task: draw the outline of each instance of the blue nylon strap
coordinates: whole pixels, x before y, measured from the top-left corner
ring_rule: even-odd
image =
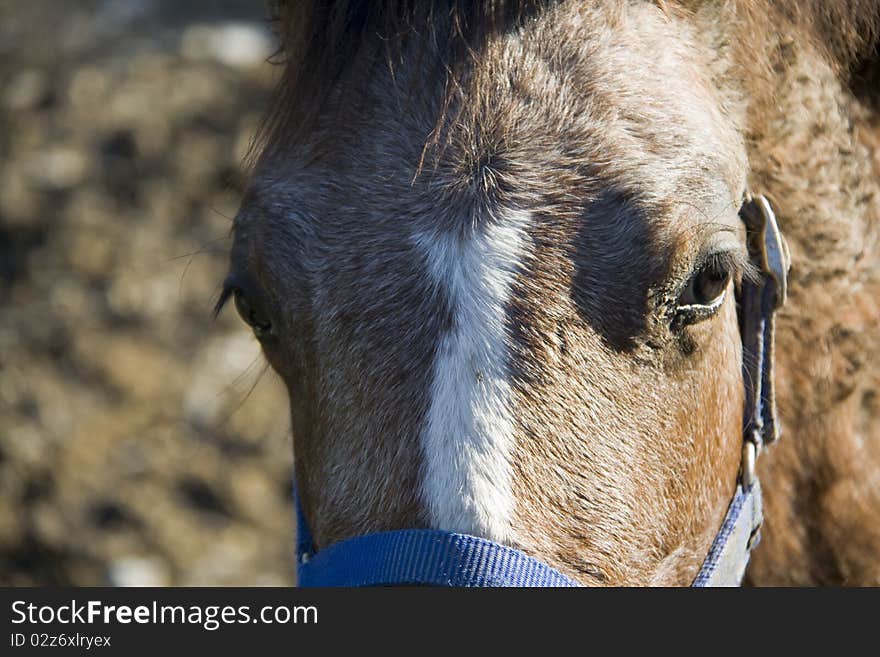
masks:
[[[579,584],[549,566],[518,550],[477,537],[436,530],[398,530],[360,536],[331,545],[306,560],[300,559],[298,574],[300,587],[345,587],[421,585],[455,587],[573,587]]]
[[[293,491],[297,521],[297,553],[298,585],[302,587],[350,587],[412,585],[463,587],[578,587],[578,583],[549,566],[518,550],[477,537],[436,530],[402,530],[371,534],[342,541],[316,553],[295,482]]]
[[[735,587],[741,584],[751,551],[757,544],[759,539],[759,531],[763,520],[761,490],[757,479],[748,490],[743,490],[742,486],[738,484],[735,496],[729,507],[720,529],[714,540],[706,559],[692,585],[694,587]]]
[[[400,530],[360,536],[337,543],[315,553],[309,529],[294,488],[298,527],[297,544],[298,584],[304,587],[347,587],[415,585],[462,587],[577,587],[579,583],[521,551],[477,537],[436,530]],[[696,587],[738,586],[741,582],[751,549],[757,544],[757,533],[762,522],[761,491],[757,482],[746,492],[739,486],[703,565],[692,585]]]

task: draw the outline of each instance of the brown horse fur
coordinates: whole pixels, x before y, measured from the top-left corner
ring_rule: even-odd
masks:
[[[732,280],[718,314],[694,324],[676,322],[677,300],[693,275],[713,261],[736,279],[749,273],[737,211],[746,189],[771,196],[794,259],[788,302],[779,316],[777,379],[783,438],[759,457],[767,521],[747,578],[754,584],[880,584],[880,225],[877,46],[880,2],[623,1],[524,0],[338,1],[281,3],[279,26],[288,61],[261,135],[252,184],[236,222],[229,291],[237,291],[248,320],[262,326],[264,353],[289,387],[299,487],[319,547],[354,535],[393,528],[434,526],[477,533],[514,545],[588,584],[688,584],[696,574],[733,492],[740,460],[742,397],[740,345]],[[455,472],[436,473],[437,450]],[[443,393],[452,401],[443,414],[432,405]],[[464,430],[463,437],[441,433],[447,422]],[[483,306],[461,291],[479,291]],[[450,385],[474,397],[448,395]]]

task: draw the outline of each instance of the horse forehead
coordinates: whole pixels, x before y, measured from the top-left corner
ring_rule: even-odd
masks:
[[[576,199],[607,186],[669,206],[681,201],[697,210],[679,215],[688,223],[719,216],[720,209],[737,201],[745,168],[742,141],[720,113],[715,98],[688,75],[686,84],[657,76],[658,64],[652,71],[620,70],[608,75],[608,68],[623,68],[619,58],[599,57],[580,74],[597,78],[590,82],[559,74],[513,35],[492,57],[497,68],[510,73],[513,85],[497,84],[499,77],[487,76],[488,91],[477,90],[480,102],[467,105],[450,128],[436,161],[425,148],[426,136],[437,126],[430,107],[402,100],[425,97],[406,87],[433,85],[432,80],[378,75],[370,82],[370,94],[386,101],[365,103],[365,110],[312,131],[309,145],[284,149],[256,176],[254,211],[245,213],[241,226],[260,222],[306,243],[321,243],[323,254],[360,252],[411,242],[414,235],[469,230],[477,217],[509,215],[509,210],[558,212],[547,199]],[[590,215],[590,223],[620,219],[613,211]],[[669,68],[688,65],[664,52]],[[395,101],[395,84],[403,84],[403,95]],[[499,190],[506,192],[506,207],[498,202]],[[639,63],[645,54],[633,53]]]

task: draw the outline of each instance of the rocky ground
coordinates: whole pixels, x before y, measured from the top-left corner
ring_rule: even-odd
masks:
[[[0,584],[154,584],[158,585],[293,584],[293,528],[289,481],[292,461],[286,402],[272,373],[266,372],[256,343],[231,310],[214,323],[209,315],[225,270],[229,228],[244,184],[241,160],[271,85],[272,67],[265,62],[273,46],[260,0],[179,3],[163,0],[0,1]]]

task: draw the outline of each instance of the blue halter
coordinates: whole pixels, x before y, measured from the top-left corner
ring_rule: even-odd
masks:
[[[458,587],[579,587],[579,583],[546,564],[516,549],[478,537],[445,531],[425,529],[398,530],[359,536],[333,544],[316,553],[302,511],[298,507],[298,583],[304,587],[349,587],[414,585]],[[756,544],[762,518],[760,485],[756,482],[746,492],[739,486],[709,553],[692,585],[698,587],[739,585],[747,565],[749,552]]]
[[[346,587],[419,585],[461,587],[579,587],[579,583],[555,569],[517,549],[474,536],[432,529],[407,529],[357,536],[316,551],[294,484],[297,520],[297,564],[300,587]],[[754,472],[754,461],[762,446],[777,440],[777,426],[772,379],[774,312],[785,300],[789,256],[770,205],[764,197],[749,198],[741,213],[748,230],[750,255],[763,274],[759,282],[744,281],[741,296],[741,330],[743,338],[743,376],[746,387],[743,458],[735,494],[706,558],[691,586],[699,587],[740,585],[752,549],[757,545],[762,519],[761,489]]]

